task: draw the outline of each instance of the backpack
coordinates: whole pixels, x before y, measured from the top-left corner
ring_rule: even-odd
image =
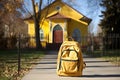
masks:
[[[83,61],[82,54],[79,43],[75,41],[65,41],[61,46],[58,53],[57,64],[57,70],[56,70],[58,75],[61,76],[82,76],[82,72],[84,67],[84,62]]]

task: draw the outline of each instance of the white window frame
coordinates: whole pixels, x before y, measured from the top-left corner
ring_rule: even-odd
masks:
[[[40,41],[44,41],[44,32],[41,28],[39,31],[40,39]]]

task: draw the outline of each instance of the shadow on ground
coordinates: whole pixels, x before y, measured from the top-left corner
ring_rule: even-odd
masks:
[[[108,78],[113,77],[120,77],[120,74],[111,74],[101,75],[97,74],[99,75],[84,75],[81,77],[110,77]]]

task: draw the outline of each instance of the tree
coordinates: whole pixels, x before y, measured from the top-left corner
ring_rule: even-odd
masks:
[[[120,0],[103,0],[101,6],[103,6],[105,9],[105,11],[102,11],[102,13],[101,17],[103,17],[103,19],[101,20],[100,27],[101,25],[104,32],[105,35],[112,33],[116,34],[120,34],[120,26],[119,28],[120,20]]]
[[[33,15],[35,28],[35,33],[36,43],[36,47],[38,50],[41,46],[40,45],[40,41],[39,38],[40,40],[39,29],[39,25],[41,13],[41,8],[42,0],[40,0],[39,5],[39,9],[38,14],[37,16],[35,5],[35,1],[34,0],[30,0],[32,1],[33,11]]]
[[[4,37],[10,38],[11,37],[17,37],[15,36],[21,32],[22,34],[21,30],[22,31],[26,29],[23,29],[24,23],[21,17],[22,16],[22,12],[24,12],[24,9],[22,5],[23,1],[24,0],[0,0],[0,35],[1,33],[0,37],[1,41],[0,40],[0,45],[3,45],[1,44],[6,43],[6,45],[8,44],[4,41],[9,40],[9,39],[4,40],[6,39]],[[25,30],[24,32],[26,32]],[[1,48],[3,48],[2,46]]]
[[[24,10],[22,4],[23,3],[22,0],[0,0],[0,22],[1,24],[0,25],[2,25],[1,28],[2,26],[4,30],[2,31],[6,32],[5,27],[5,26],[9,28],[8,32],[9,34],[12,33],[16,34],[21,27],[20,23],[21,25],[21,21],[23,24],[22,20],[21,15],[22,17],[22,13]]]
[[[41,21],[40,22],[41,18],[41,14],[43,2],[43,0],[39,0],[39,8],[38,13],[36,13],[35,2],[35,0],[31,0],[33,9],[33,16],[35,28],[35,32],[36,44],[36,48],[38,49],[42,49],[42,46],[40,42],[40,37],[39,33],[40,29],[39,27],[41,26],[39,24]],[[47,0],[47,5],[50,5],[48,4],[52,1],[51,0]]]
[[[119,39],[120,35],[120,0],[102,0],[102,2],[101,6],[102,6],[106,9],[103,11],[102,12],[101,18],[102,16],[103,18],[101,21],[100,25],[102,28],[104,32],[103,31],[104,37],[105,43],[104,43],[107,48],[112,48],[109,46],[113,45],[111,46],[116,49],[116,48],[120,48],[119,42],[120,44],[120,37]]]

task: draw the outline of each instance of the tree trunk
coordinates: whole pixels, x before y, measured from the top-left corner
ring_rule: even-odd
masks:
[[[34,23],[35,29],[35,33],[36,45],[36,49],[38,50],[42,48],[40,41],[40,37],[39,32],[40,28],[39,30],[39,20],[40,20],[36,14],[35,4],[34,0],[32,0],[33,12]],[[37,15],[42,15],[40,13]]]

